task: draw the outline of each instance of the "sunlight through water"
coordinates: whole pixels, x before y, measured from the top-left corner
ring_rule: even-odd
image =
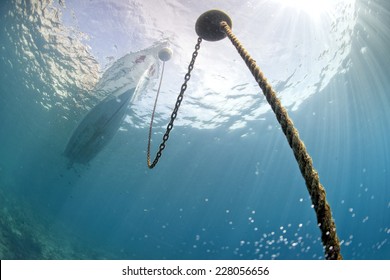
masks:
[[[270,107],[243,61],[228,39],[215,42],[203,41],[164,154],[155,169],[149,170],[146,163],[148,130],[162,66],[155,55],[163,47],[169,46],[173,51],[172,59],[166,62],[153,128],[152,150],[156,151],[169,121],[197,41],[194,22],[207,10],[218,8],[229,14],[233,23],[232,31],[256,61],[294,122],[319,174],[332,210],[345,259],[390,259],[390,196],[389,179],[390,145],[389,141],[390,113],[389,78],[390,12],[388,0],[285,0],[203,0],[193,1],[171,0],[100,0],[88,1],[66,0],[3,0],[0,5],[0,206],[0,259],[324,259],[321,237],[312,203],[295,158]],[[136,89],[120,128],[112,134],[102,134],[104,126],[94,125],[89,138],[84,138],[87,147],[95,146],[88,139],[99,140],[106,145],[85,162],[75,161],[71,168],[64,152],[73,133],[92,109],[127,85]],[[112,118],[98,118],[98,124],[106,124]],[[122,104],[118,94],[112,104]]]
[[[172,110],[196,42],[194,24],[199,15],[211,7],[209,1],[198,1],[191,11],[179,1],[171,0],[169,5],[152,1],[132,1],[128,3],[109,0],[98,0],[93,6],[81,1],[67,1],[56,7],[39,2],[27,9],[19,9],[8,17],[20,21],[20,26],[28,26],[34,32],[41,32],[41,36],[31,37],[21,29],[15,35],[27,38],[13,47],[31,56],[26,72],[42,65],[35,74],[50,68],[53,75],[52,88],[39,93],[42,97],[42,105],[46,108],[64,105],[63,118],[67,119],[75,113],[68,109],[74,106],[88,109],[105,96],[98,95],[93,89],[97,82],[98,70],[101,74],[117,60],[129,53],[138,51],[165,40],[169,42],[175,54],[167,66],[156,117],[156,126],[164,127]],[[336,74],[349,70],[348,56],[351,48],[351,40],[356,20],[355,2],[350,0],[314,1],[297,0],[292,1],[265,0],[261,1],[248,1],[245,6],[227,2],[220,6],[231,16],[233,23],[233,31],[256,61],[280,97],[284,106],[291,110],[297,110],[304,100],[323,89]],[[223,126],[233,129],[245,127],[248,122],[262,119],[270,109],[252,76],[230,42],[226,39],[215,43],[203,42],[175,125],[209,129]],[[127,124],[142,127],[147,123],[156,89],[147,89],[138,100],[131,105],[133,122]],[[48,53],[42,52],[41,58],[33,56],[32,46],[43,46]],[[52,43],[56,43],[61,47],[56,50],[61,56],[50,55]],[[47,80],[48,73],[41,72],[37,78]],[[75,69],[74,75],[63,71],[68,68]],[[51,97],[47,92],[55,92],[56,98]],[[29,18],[23,13],[32,13]],[[10,39],[14,34],[9,30]],[[110,12],[103,16],[103,11]],[[45,23],[39,26],[36,22]]]
[[[288,6],[298,10],[306,13],[310,16],[314,18],[315,18],[325,13],[330,13],[335,7],[337,5],[341,3],[350,3],[355,1],[353,0],[315,0],[317,1],[309,0],[272,0],[283,6]]]

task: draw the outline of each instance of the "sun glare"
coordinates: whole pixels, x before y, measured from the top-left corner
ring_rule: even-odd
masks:
[[[310,16],[315,18],[315,17],[319,16],[324,13],[327,13],[339,3],[344,1],[351,1],[349,0],[273,0],[276,2],[280,3],[282,6],[291,8],[295,8],[296,10],[304,12]]]

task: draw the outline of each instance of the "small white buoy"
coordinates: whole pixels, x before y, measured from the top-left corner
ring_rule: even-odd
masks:
[[[168,48],[169,47],[165,47],[161,49],[158,54],[159,59],[165,62],[166,61],[170,60],[172,56],[173,52],[172,49]]]

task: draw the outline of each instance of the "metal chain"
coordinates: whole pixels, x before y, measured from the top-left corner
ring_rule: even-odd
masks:
[[[188,67],[188,71],[184,77],[184,82],[181,87],[181,90],[177,98],[173,112],[172,112],[170,121],[167,126],[165,134],[164,134],[162,143],[160,144],[158,152],[156,154],[155,158],[152,164],[150,158],[150,149],[151,135],[149,135],[148,144],[147,160],[147,164],[150,169],[154,168],[158,162],[163,150],[165,149],[167,140],[168,140],[171,129],[172,131],[174,120],[176,119],[179,108],[183,99],[183,95],[187,88],[187,83],[190,79],[191,75],[191,71],[192,71],[196,60],[202,39],[203,38],[199,37],[195,46],[195,50],[192,55],[192,59]],[[151,125],[152,127],[152,122]]]

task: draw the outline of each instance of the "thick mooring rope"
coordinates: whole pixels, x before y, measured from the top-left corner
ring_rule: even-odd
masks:
[[[276,117],[279,122],[297,161],[301,172],[305,180],[307,188],[311,198],[316,213],[317,219],[322,235],[322,242],[325,248],[325,255],[326,259],[337,260],[343,259],[340,250],[340,243],[337,234],[330,207],[326,199],[326,193],[324,187],[321,185],[317,171],[313,167],[312,160],[308,153],[304,144],[300,139],[299,134],[292,121],[289,117],[287,112],[277,97],[275,92],[267,81],[260,69],[232,32],[228,24],[224,20],[220,25],[243,59],[262,90]]]

